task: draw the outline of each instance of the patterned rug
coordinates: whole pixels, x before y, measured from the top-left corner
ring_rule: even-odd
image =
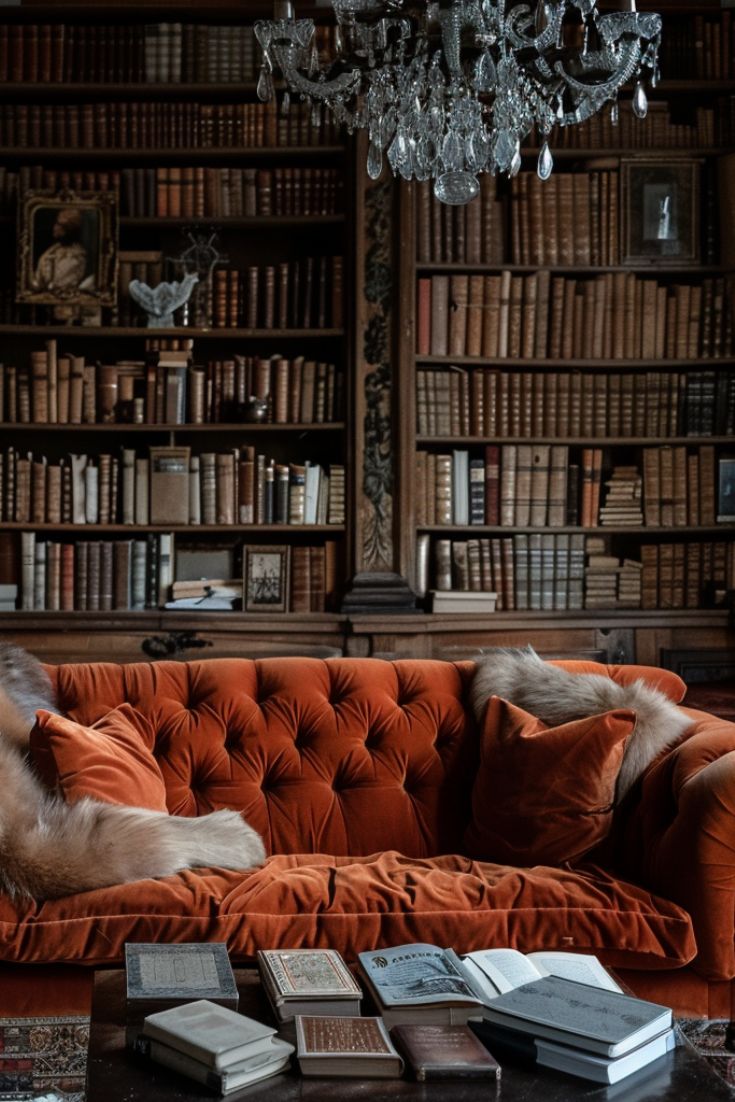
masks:
[[[44,1017],[9,1019],[0,1019],[0,1102],[84,1102],[85,1073],[89,1038],[89,1018],[80,1016],[70,1017]]]
[[[707,1059],[709,1065],[735,1092],[735,1028],[729,1020],[714,1019],[710,1020],[692,1019],[679,1019],[678,1023],[687,1040],[692,1044],[700,1055]]]

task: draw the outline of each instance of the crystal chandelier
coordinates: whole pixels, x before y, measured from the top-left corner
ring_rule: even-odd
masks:
[[[632,108],[642,118],[648,106],[641,76],[649,69],[655,87],[662,17],[635,11],[635,0],[622,0],[630,10],[600,13],[594,0],[383,0],[331,0],[336,19],[333,56],[322,72],[313,19],[294,19],[291,0],[279,0],[274,20],[255,22],[255,34],[264,55],[257,93],[263,101],[274,97],[274,72],[279,69],[285,81],[284,110],[292,93],[312,104],[314,120],[319,121],[323,105],[349,130],[367,129],[369,137],[367,171],[374,180],[381,174],[384,152],[393,173],[406,179],[433,180],[436,197],[445,203],[463,204],[478,193],[478,172],[515,174],[521,166],[521,142],[536,128],[541,147],[537,174],[546,180],[554,167],[548,139],[553,127],[581,123],[612,101],[615,114],[618,90],[631,79],[637,79]]]

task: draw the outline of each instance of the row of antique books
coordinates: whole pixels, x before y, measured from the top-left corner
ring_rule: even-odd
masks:
[[[21,533],[20,607],[23,611],[95,611],[156,609],[165,605],[171,592],[176,592],[177,583],[173,579],[172,553],[173,539],[170,534],[150,534],[144,538],[63,542],[41,539],[30,531]],[[324,544],[277,549],[286,557],[284,611],[293,612],[323,611],[333,602],[337,584],[338,555],[335,541],[327,540]],[[246,565],[242,587],[247,591],[249,579]],[[243,560],[247,564],[254,559],[243,549]]]
[[[331,464],[326,468],[309,461],[278,462],[249,445],[224,452],[204,452],[192,455],[189,446],[151,446],[143,456],[133,448],[121,448],[121,455],[75,453],[51,463],[46,456],[18,452],[13,446],[0,453],[0,519],[24,524],[237,525],[264,525],[345,524],[345,473],[343,465]]]
[[[619,173],[616,162],[605,162],[605,166],[572,172],[559,170],[544,182],[535,173],[521,172],[510,182],[509,203],[511,231],[508,250],[505,230],[507,206],[498,190],[496,177],[482,177],[481,197],[464,206],[452,207],[435,200],[429,184],[418,184],[417,225],[417,259],[419,264],[450,262],[463,263],[559,265],[617,265],[620,261],[619,232]]]
[[[646,118],[640,121],[628,105],[620,104],[616,122],[612,111],[601,111],[578,125],[558,128],[552,136],[552,149],[606,150],[624,150],[679,149],[686,151],[731,146],[735,129],[735,96],[720,96],[709,100],[710,106],[690,105],[684,122],[678,111],[675,115],[665,101],[650,101]],[[537,135],[531,139],[537,147],[542,144]]]
[[[132,217],[174,217],[210,218],[265,215],[328,215],[343,210],[343,174],[332,168],[301,166],[267,169],[207,166],[134,168],[95,170],[76,170],[49,168],[41,165],[23,165],[15,172],[0,164],[0,208],[12,211],[19,195],[31,190],[117,191],[120,198],[120,214]]]
[[[456,206],[439,202],[434,196],[431,182],[418,182],[413,185],[417,190],[416,215],[416,255],[419,264],[448,262],[500,264],[506,263],[506,205],[504,192],[499,188],[499,178],[483,172],[479,177],[480,193],[472,202]]]
[[[662,43],[661,64],[664,72],[674,74],[679,78],[711,79],[716,80],[732,78],[735,74],[733,66],[733,27],[732,14],[728,9],[718,12],[687,16],[684,21],[668,20],[665,39]]]
[[[250,328],[278,329],[295,328],[341,328],[344,319],[343,286],[344,271],[342,256],[320,256],[280,262],[276,265],[249,266],[245,269],[216,268],[213,274],[213,326],[218,328],[244,326]]]
[[[684,609],[711,606],[721,600],[727,590],[735,587],[735,544],[719,541],[664,542],[640,546],[640,560],[611,554],[603,539],[580,534],[522,533],[507,537],[458,540],[443,538],[434,540],[431,571],[428,562],[428,535],[418,537],[425,545],[419,548],[419,563],[427,562],[424,591],[432,577],[437,591],[496,592],[496,610],[565,611],[604,608]]]
[[[196,424],[243,421],[251,397],[266,401],[265,421],[272,424],[320,424],[338,421],[343,407],[343,374],[334,364],[297,357],[290,359],[277,355],[266,357],[240,355],[199,366],[190,364],[190,351],[148,353],[145,361],[130,360],[110,365],[86,362],[84,356],[58,355],[56,340],[49,340],[45,349],[32,352],[30,364],[20,368],[0,363],[0,423],[71,424],[137,423],[142,424]]]
[[[219,328],[240,327],[267,329],[342,328],[344,315],[343,260],[342,256],[320,256],[280,262],[276,265],[251,265],[244,269],[215,268],[210,280],[197,285],[189,302],[176,313],[175,318],[186,312],[191,325],[195,319],[209,327]],[[146,326],[146,314],[130,297],[128,287],[133,278],[152,286],[160,282],[163,272],[163,257],[159,250],[126,250],[119,253],[117,324]]]
[[[614,437],[734,435],[735,431],[735,376],[728,370],[665,372],[499,371],[490,368],[418,368],[417,373],[417,431],[420,436],[457,437],[469,436],[506,437]]]
[[[630,271],[613,272],[586,279],[555,275],[547,269],[527,275],[518,275],[506,270],[496,275],[440,274],[417,279],[417,355],[539,359],[692,359],[733,355],[732,280],[709,277],[695,283],[674,283],[641,277]]]
[[[343,174],[334,168],[288,167],[271,169],[164,166],[153,169],[123,169],[124,210],[131,215],[154,217],[210,217],[292,215],[330,215],[343,209]],[[151,195],[151,175],[155,177]]]
[[[309,105],[297,103],[285,114],[278,111],[275,103],[202,104],[195,102],[155,102],[100,101],[86,104],[0,104],[0,145],[9,147],[111,149],[126,150],[200,148],[250,148],[334,145],[340,141],[338,125],[328,117],[321,125],[314,125]]]
[[[484,456],[473,456],[464,448],[446,454],[422,451],[416,452],[416,522],[419,527],[439,525],[470,526],[547,527],[615,525],[620,526],[683,526],[712,525],[719,519],[730,519],[717,504],[715,446],[708,445],[689,450],[685,445],[643,448],[643,476],[636,466],[604,465],[603,448],[581,447],[571,463],[566,444],[485,445]]]
[[[0,81],[43,83],[78,82],[218,82],[253,80],[256,69],[255,44],[252,26],[168,23],[148,24],[5,24],[0,27]]]
[[[20,579],[20,606],[22,610],[81,611],[157,608],[165,602],[172,582],[172,561],[173,537],[169,534],[152,534],[139,539],[95,540],[68,542],[57,542],[37,538],[36,532],[21,532]]]

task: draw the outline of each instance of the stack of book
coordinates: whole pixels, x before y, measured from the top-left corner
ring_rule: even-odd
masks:
[[[642,498],[642,478],[637,466],[614,466],[610,479],[604,483],[607,488],[605,503],[599,510],[600,525],[634,525],[639,526],[643,524]]]
[[[495,1056],[506,1054],[598,1082],[615,1083],[671,1051],[676,1045],[670,1008],[626,995],[596,957],[586,954],[550,951],[525,955],[513,949],[479,950],[460,957],[454,951],[429,944],[417,943],[358,954],[360,966],[378,1010],[402,1050],[401,1031],[406,1024],[441,1027],[434,1039],[437,1057],[452,1039],[444,1033],[457,1024],[466,1023]],[[452,1064],[448,1052],[435,1063]],[[427,1055],[420,1061],[410,1060],[416,1073]],[[454,1038],[452,1047],[462,1040]]]
[[[173,1008],[195,1000],[206,999],[221,1006],[234,1010],[238,1008],[239,995],[225,942],[168,944],[154,943],[125,943],[126,994],[126,1041],[131,1047],[142,1030],[143,1020],[147,1015]]]
[[[219,1092],[225,1094],[279,1073],[288,1066],[294,1046],[276,1036],[275,1029],[208,1000],[200,1000],[145,1017],[142,1031],[136,1038],[134,1049],[138,1054],[181,1073]]]
[[[671,1009],[626,995],[619,990],[612,990],[553,975],[547,975],[519,985],[494,999],[484,1011],[483,1021],[473,1027],[478,1036],[498,1053],[515,1053],[518,1057],[532,1059],[538,1064],[602,1083],[614,1084],[674,1049],[676,1045]]]

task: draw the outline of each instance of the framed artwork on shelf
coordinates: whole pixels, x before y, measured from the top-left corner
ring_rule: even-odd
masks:
[[[243,549],[243,607],[246,612],[288,612],[289,602],[290,548],[286,545],[246,545]]]
[[[21,302],[48,304],[59,307],[112,306],[116,300],[117,240],[117,194],[113,192],[27,191],[19,204],[17,284],[17,299]]]
[[[664,160],[630,158],[621,160],[623,227],[621,257],[623,264],[638,265],[649,263],[685,265],[700,263],[700,216],[699,182],[702,161],[696,158]]]

